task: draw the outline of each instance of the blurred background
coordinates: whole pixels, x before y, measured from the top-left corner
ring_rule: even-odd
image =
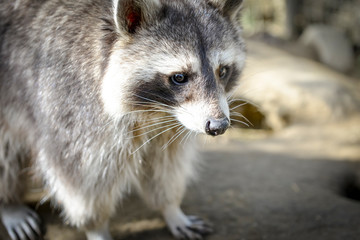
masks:
[[[306,0],[271,0],[267,1],[255,0],[245,1],[245,5],[242,17],[242,22],[246,36],[256,36],[266,38],[270,42],[274,44],[281,43],[281,40],[291,40],[296,41],[300,40],[299,43],[313,49],[313,52],[306,51],[308,57],[312,57],[340,71],[359,77],[360,72],[360,1],[356,0],[320,0],[316,1]],[[339,55],[344,57],[341,62],[335,63],[335,60],[325,59],[330,54],[322,52],[324,47],[333,48],[337,48]],[[294,53],[303,54],[293,48]],[[318,45],[328,45],[322,47]]]
[[[233,117],[235,126],[247,129],[265,129],[279,132],[285,128],[297,125],[316,126],[317,129],[326,127],[325,125],[338,123],[339,127],[344,127],[345,123],[359,125],[358,118],[360,106],[360,0],[320,0],[316,1],[304,0],[252,0],[245,2],[240,20],[246,40],[248,51],[248,58],[246,67],[235,95],[240,98],[238,102],[233,103],[233,107],[239,106],[235,110],[246,116],[247,120],[239,114]],[[355,158],[359,157],[359,152],[355,151]],[[344,130],[344,135],[351,133]],[[242,106],[241,98],[246,104]],[[359,135],[359,131],[354,131]]]

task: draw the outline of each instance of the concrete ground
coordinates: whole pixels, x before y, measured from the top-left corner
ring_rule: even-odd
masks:
[[[190,187],[183,204],[183,208],[186,213],[203,217],[214,225],[215,232],[206,239],[211,240],[327,240],[360,239],[360,201],[360,190],[356,184],[356,176],[360,167],[360,154],[357,150],[360,142],[360,136],[351,142],[347,141],[340,141],[341,137],[335,138],[337,142],[340,154],[332,154],[331,158],[327,153],[327,146],[334,147],[320,134],[311,137],[313,144],[307,145],[304,136],[306,131],[300,127],[284,131],[280,134],[274,134],[261,130],[256,131],[233,129],[224,137],[200,140],[204,143],[201,152],[204,162],[200,180]],[[111,232],[116,240],[159,240],[172,239],[159,214],[146,208],[142,202],[135,197],[129,197],[120,207],[118,213],[111,222]],[[46,222],[47,234],[45,240],[85,240],[84,234],[62,223],[57,212],[51,209],[47,203],[36,208]],[[2,229],[0,239],[7,239]],[[348,151],[340,151],[346,145]]]

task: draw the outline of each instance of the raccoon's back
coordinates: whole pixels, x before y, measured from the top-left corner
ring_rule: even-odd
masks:
[[[0,2],[0,124],[4,119],[15,128],[20,121],[25,118],[30,121],[38,136],[45,136],[49,139],[61,138],[64,142],[74,142],[86,137],[84,133],[90,134],[92,130],[100,127],[103,121],[102,108],[99,92],[102,76],[110,50],[109,43],[105,38],[111,29],[105,24],[112,25],[107,19],[111,18],[111,12],[110,1],[92,0],[50,0],[46,1],[34,0]],[[17,2],[26,3],[26,5],[14,6]],[[12,122],[13,115],[20,120]],[[57,148],[66,148],[65,143],[63,147],[58,143]]]
[[[16,9],[16,2],[24,2],[28,6],[28,1],[2,1],[0,4],[0,111],[0,115],[6,108],[10,108],[15,103],[22,104],[27,101],[21,101],[24,97],[24,91],[26,88],[25,83],[21,80],[26,77],[24,73],[27,65],[32,62],[28,47],[26,46],[29,39],[24,29],[26,29],[31,21],[31,16],[34,12],[33,8],[29,7],[28,11],[26,14]],[[28,77],[30,72],[28,70]]]
[[[8,106],[14,103],[18,105],[24,104],[32,107],[41,104],[49,104],[53,106],[42,106],[55,109],[60,106],[72,108],[92,104],[87,101],[97,93],[102,73],[106,65],[106,59],[111,49],[103,40],[105,34],[104,25],[109,23],[105,20],[111,17],[109,1],[94,0],[90,1],[86,0],[75,1],[71,0],[20,0],[16,1],[7,1],[0,4],[0,106]],[[47,95],[38,94],[42,92]]]

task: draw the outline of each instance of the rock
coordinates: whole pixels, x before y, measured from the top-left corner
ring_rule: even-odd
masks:
[[[343,72],[347,72],[353,69],[354,63],[354,56],[351,43],[344,33],[338,29],[330,26],[324,25],[311,25],[306,28],[304,32],[300,38],[301,43],[314,49],[317,54],[319,61],[325,64],[338,71]]]
[[[300,123],[312,123],[319,124],[340,121],[348,118],[351,116],[360,114],[360,91],[357,81],[330,69],[314,61],[293,56],[281,50],[276,49],[260,42],[252,41],[248,41],[248,51],[249,53],[247,65],[242,79],[235,95],[237,97],[244,98],[258,107],[265,116],[267,125],[273,129],[280,129],[289,124]]]

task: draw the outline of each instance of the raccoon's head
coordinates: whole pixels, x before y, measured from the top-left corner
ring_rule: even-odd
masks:
[[[242,0],[179,0],[175,1],[149,0],[114,0],[114,19],[117,37],[113,45],[107,68],[102,84],[102,97],[107,113],[118,118],[130,112],[165,111],[173,116],[187,128],[193,131],[206,133],[213,136],[223,134],[230,125],[228,98],[242,71],[245,59],[245,54],[243,41],[240,35],[241,31],[237,19]]]

